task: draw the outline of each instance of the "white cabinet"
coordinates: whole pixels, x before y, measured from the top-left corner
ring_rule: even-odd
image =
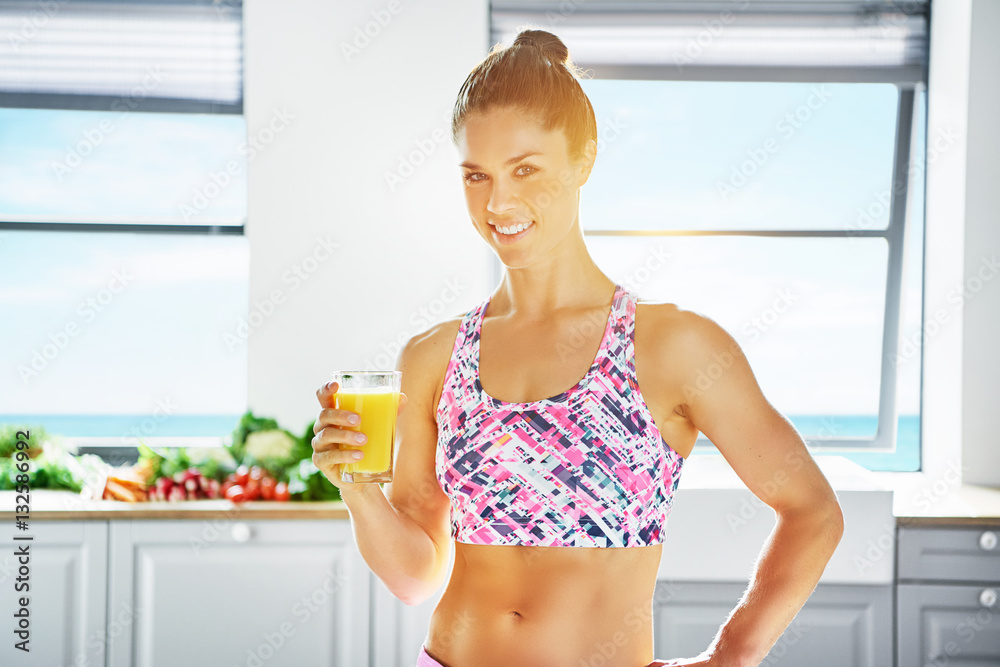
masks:
[[[775,645],[762,664],[769,666],[779,665],[821,667],[886,667],[892,664],[892,586],[820,584]],[[691,657],[705,649],[740,598],[746,586],[741,584],[704,582],[677,582],[661,580],[657,584],[654,600],[654,646],[656,659]]]
[[[997,525],[961,527],[903,527],[899,529],[898,561],[899,583],[897,590],[897,632],[899,667],[914,665],[961,665],[965,667],[981,667],[1000,665],[1000,529]]]
[[[103,521],[43,521],[31,520],[27,531],[14,531],[11,523],[2,540],[3,555],[0,559],[0,615],[4,620],[5,633],[0,662],[6,667],[47,665],[54,667],[84,665],[101,666],[105,659],[106,570],[108,523]],[[17,623],[14,615],[18,610],[20,597],[28,597],[29,654],[16,649],[12,645],[19,640],[13,633]],[[22,564],[15,551],[26,545],[28,552],[26,572],[21,570]],[[31,587],[27,592],[17,590],[14,586],[26,583]],[[15,536],[32,535],[32,541],[14,540]]]
[[[369,616],[370,574],[355,546],[348,521],[318,520],[204,520],[114,520],[110,524],[109,614],[125,613],[130,628],[110,640],[108,667],[158,667],[164,665],[204,666],[297,667],[304,665],[353,666],[369,663]]]

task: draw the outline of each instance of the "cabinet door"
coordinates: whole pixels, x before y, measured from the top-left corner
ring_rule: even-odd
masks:
[[[809,665],[813,667],[884,667],[892,664],[892,586],[820,585],[773,647],[762,665]],[[674,582],[662,580],[657,583],[654,601],[654,652],[657,659],[691,657],[705,650],[746,589],[741,584]]]
[[[898,650],[900,667],[931,665],[960,665],[964,667],[994,667],[1000,663],[1000,607],[997,600],[999,586],[899,584],[897,588],[898,622]]]
[[[109,667],[159,667],[164,665],[300,667],[304,665],[352,666],[368,663],[369,571],[354,544],[349,522],[324,520],[215,520],[186,520],[112,521],[111,528],[109,605],[113,609],[128,609],[132,613],[130,630],[109,641]]]
[[[108,524],[104,521],[34,521],[29,521],[29,530],[15,532],[18,537],[30,535],[32,540],[14,540],[14,530],[4,531],[0,561],[0,610],[6,630],[3,646],[0,650],[0,664],[12,667],[23,665],[76,665],[103,666],[105,662],[106,564],[108,544]],[[20,608],[19,600],[22,596],[28,598],[29,653],[15,649],[14,644],[22,640],[12,633],[20,621],[14,616]],[[27,571],[21,571],[22,564],[14,552],[26,545],[28,553]],[[30,587],[26,592],[14,588],[26,584]]]

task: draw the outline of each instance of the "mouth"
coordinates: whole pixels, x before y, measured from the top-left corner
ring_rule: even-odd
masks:
[[[529,233],[534,227],[534,220],[526,222],[512,223],[498,226],[491,223],[490,224],[492,234],[497,241],[503,244],[508,244],[513,243],[519,240]]]

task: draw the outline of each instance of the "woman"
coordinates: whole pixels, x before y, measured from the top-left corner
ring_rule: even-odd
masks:
[[[453,134],[460,156],[471,223],[506,267],[501,284],[479,307],[412,338],[401,352],[397,367],[403,374],[394,480],[387,485],[341,483],[339,465],[352,460],[341,445],[354,442],[349,413],[330,408],[337,386],[329,383],[317,392],[322,408],[314,429],[314,462],[342,492],[360,551],[369,565],[396,597],[413,606],[432,596],[446,576],[454,537],[455,561],[447,586],[436,608],[417,664],[453,667],[593,665],[757,665],[812,592],[842,533],[842,518],[837,499],[792,426],[765,400],[737,343],[712,320],[668,303],[642,303],[603,274],[588,254],[579,220],[579,190],[588,178],[596,156],[596,120],[563,43],[549,32],[522,31],[510,47],[493,51],[471,73],[460,91],[453,115]],[[709,437],[752,491],[777,512],[777,524],[760,557],[748,590],[709,647],[698,658],[653,660],[652,602],[666,519],[681,470],[700,430]],[[705,370],[717,369],[705,387]]]

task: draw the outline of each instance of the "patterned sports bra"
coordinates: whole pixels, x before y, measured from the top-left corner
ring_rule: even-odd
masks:
[[[634,364],[634,332],[635,296],[617,284],[598,354],[588,372],[574,387],[553,397],[525,403],[503,402],[485,393],[479,378],[480,332],[489,297],[463,317],[446,372],[442,394],[437,407],[438,439],[435,460],[437,481],[451,500],[451,534],[458,542],[488,545],[607,547],[643,546],[661,543],[684,460],[662,439],[639,389]]]

